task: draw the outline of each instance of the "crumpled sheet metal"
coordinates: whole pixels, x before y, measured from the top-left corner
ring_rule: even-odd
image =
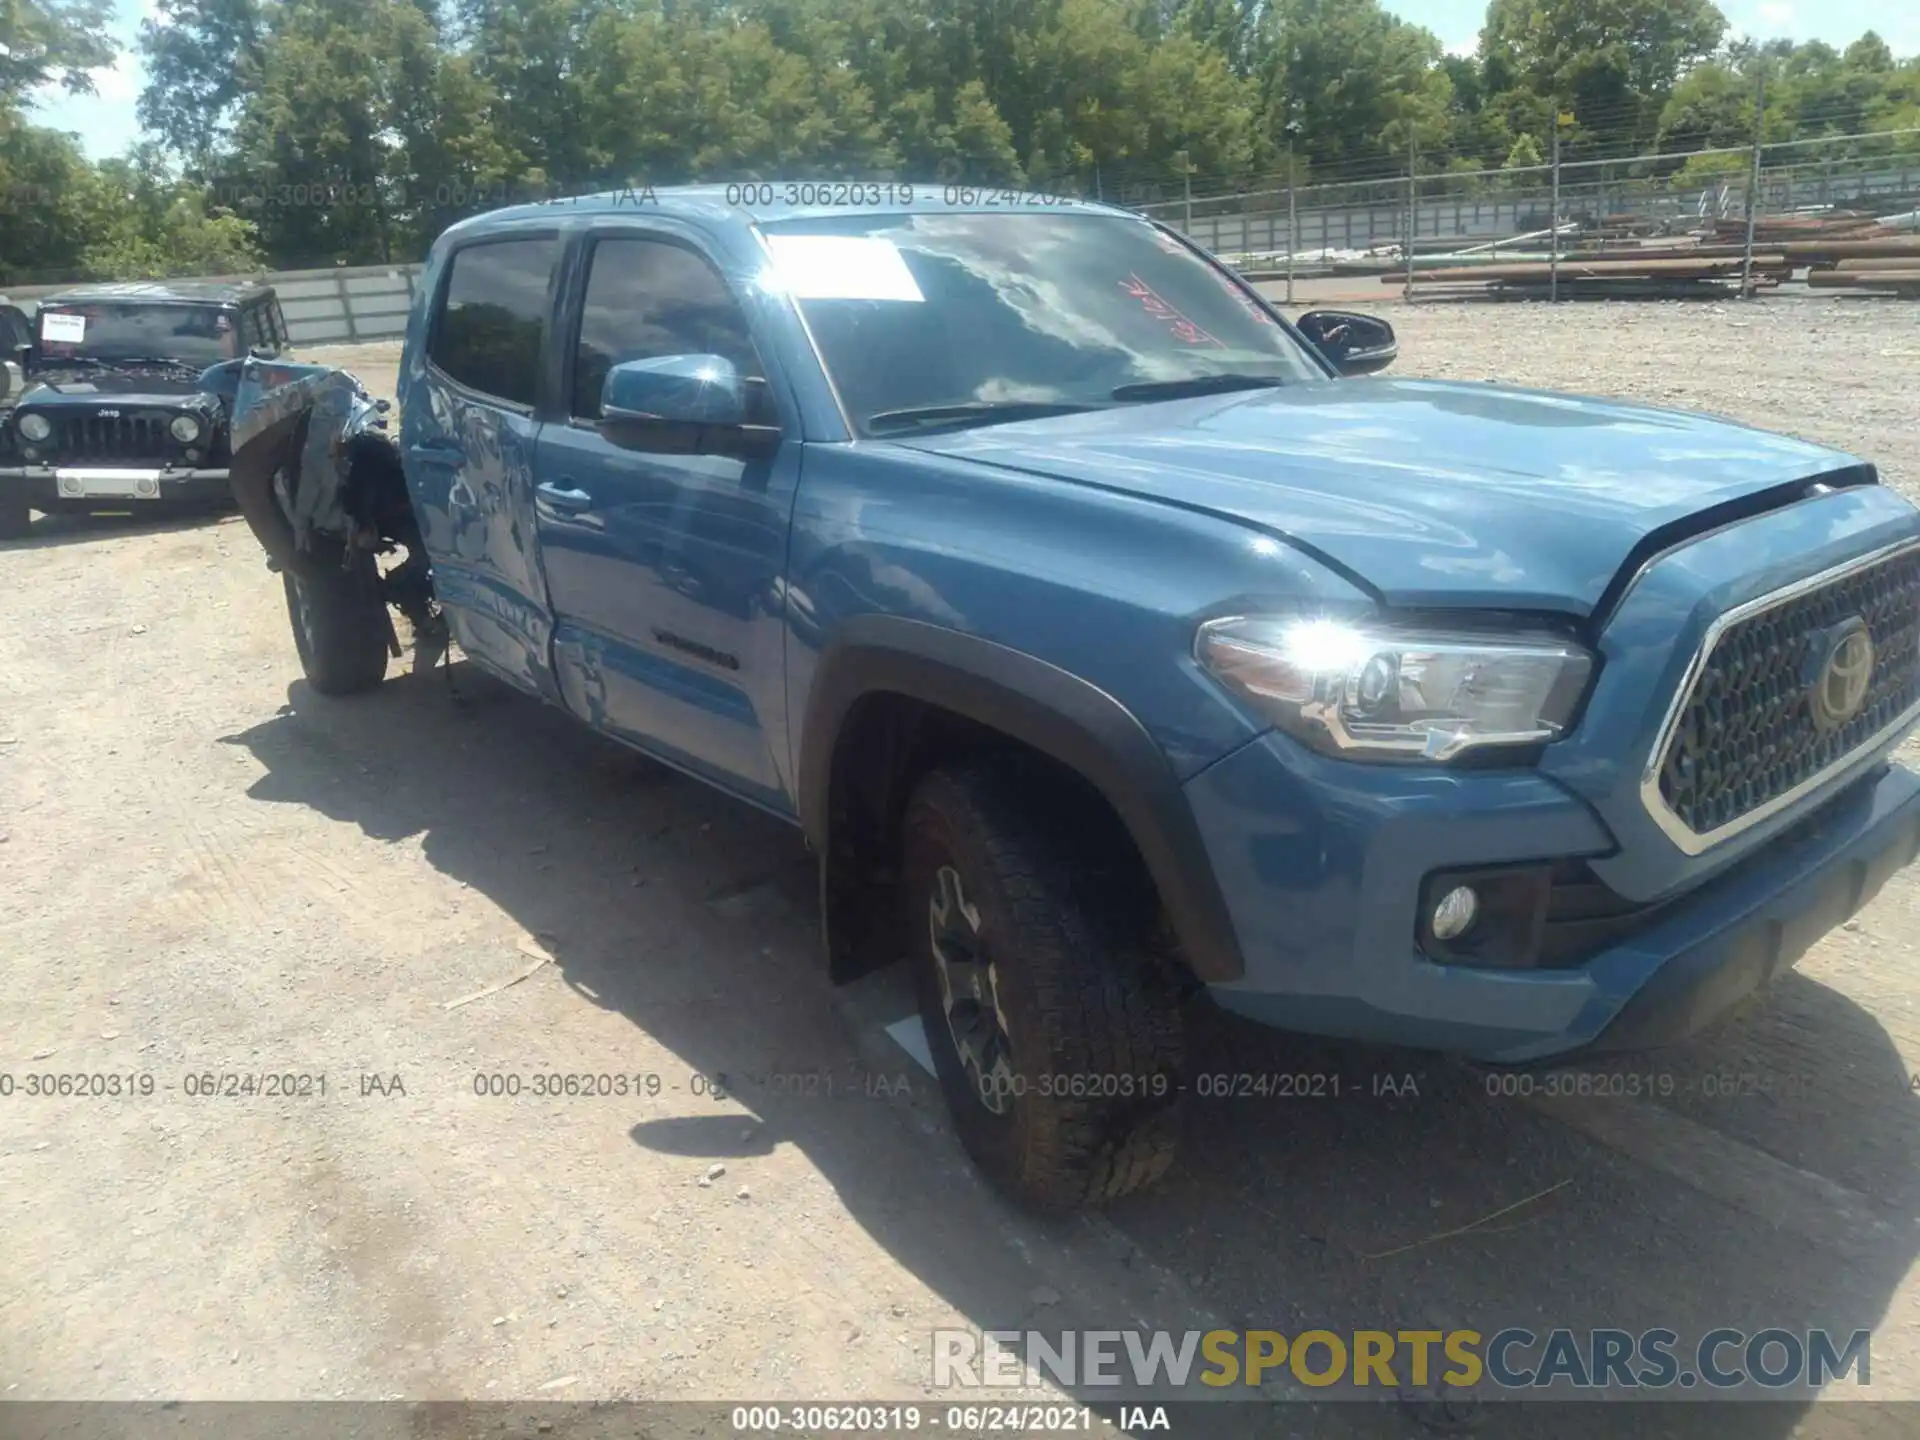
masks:
[[[275,494],[293,529],[298,549],[308,549],[314,531],[348,534],[352,523],[340,504],[350,465],[348,442],[370,426],[378,411],[372,398],[350,373],[328,367],[255,361],[244,366],[235,394],[230,443],[236,454],[273,427],[310,411],[305,437],[290,474],[284,469],[274,477]]]

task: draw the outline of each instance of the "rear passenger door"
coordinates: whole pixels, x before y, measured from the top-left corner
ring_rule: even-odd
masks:
[[[556,625],[554,667],[568,705],[584,717],[776,811],[790,811],[783,775],[786,756],[782,578],[800,455],[791,418],[778,451],[767,457],[642,452],[615,446],[598,431],[602,384],[614,363],[684,354],[719,354],[747,378],[754,423],[781,427],[780,404],[739,297],[701,248],[681,236],[622,228],[586,234],[568,298],[564,412],[542,435],[537,513],[543,559]]]
[[[514,233],[470,241],[448,257],[429,318],[424,363],[402,379],[401,445],[414,505],[434,561],[435,589],[456,640],[471,659],[526,690],[557,699],[548,658],[552,634],[533,507],[544,349],[562,243],[558,232]]]

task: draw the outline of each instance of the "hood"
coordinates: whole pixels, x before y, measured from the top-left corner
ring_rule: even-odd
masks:
[[[103,403],[123,404],[132,407],[178,407],[184,397],[195,397],[204,391],[199,377],[186,371],[148,370],[125,374],[98,370],[62,370],[49,367],[37,369],[26,381],[18,402],[50,409],[70,404],[89,407]]]
[[[1701,511],[1822,476],[1834,483],[1870,483],[1873,468],[1840,452],[1700,415],[1493,385],[1367,378],[1113,409],[932,436],[888,440],[908,448],[1133,494],[1235,519],[1290,541],[1347,572],[1390,605],[1494,607],[1591,614],[1624,562],[1647,536]]]

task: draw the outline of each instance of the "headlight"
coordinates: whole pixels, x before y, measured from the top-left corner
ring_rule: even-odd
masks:
[[[1577,707],[1593,665],[1587,651],[1551,635],[1497,635],[1397,629],[1374,622],[1317,618],[1255,617],[1217,620],[1200,627],[1195,652],[1200,663],[1292,735],[1325,753],[1356,758],[1394,758],[1444,761],[1472,748],[1537,744],[1560,737]]]
[[[30,413],[20,417],[18,427],[23,438],[32,442],[45,441],[51,433],[51,423],[45,416],[37,413]]]
[[[198,419],[191,415],[184,414],[174,418],[170,423],[169,430],[173,437],[182,444],[188,444],[197,439],[201,431],[201,425]]]

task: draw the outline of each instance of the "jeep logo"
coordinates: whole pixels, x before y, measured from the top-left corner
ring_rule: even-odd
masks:
[[[96,411],[97,415],[102,418],[121,418],[121,412],[116,409],[103,409]]]

